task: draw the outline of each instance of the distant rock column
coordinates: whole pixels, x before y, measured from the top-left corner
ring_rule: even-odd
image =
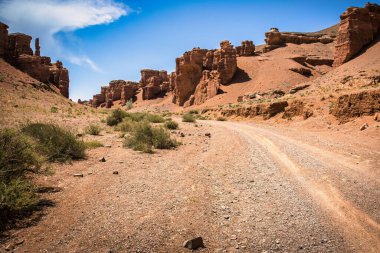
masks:
[[[35,41],[35,54],[36,56],[40,56],[40,51],[39,38],[36,38]]]

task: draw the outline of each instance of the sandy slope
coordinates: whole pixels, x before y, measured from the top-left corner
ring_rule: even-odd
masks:
[[[364,141],[371,138],[363,134],[359,143],[356,137],[338,133],[301,131],[295,128],[269,126],[250,123],[199,121],[197,128],[192,124],[181,123],[180,130],[187,136],[180,138],[184,145],[175,150],[160,151],[152,155],[138,153],[121,147],[121,139],[116,138],[116,133],[106,133],[96,138],[106,144],[111,144],[112,148],[101,148],[91,151],[88,160],[56,167],[55,176],[39,178],[41,184],[60,187],[63,191],[43,196],[54,201],[57,205],[46,210],[42,220],[34,226],[13,232],[12,239],[3,245],[22,239],[24,243],[17,248],[16,252],[120,252],[189,252],[181,247],[184,240],[198,236],[204,237],[206,247],[205,252],[310,252],[376,252],[380,246],[379,210],[380,204],[378,198],[380,191],[379,175],[380,153],[377,148],[380,144],[380,140]],[[84,172],[84,178],[76,178],[71,175],[77,172]],[[102,156],[107,157],[105,164],[97,161]],[[211,139],[205,136],[206,131],[211,133]],[[117,169],[118,175],[111,174]]]

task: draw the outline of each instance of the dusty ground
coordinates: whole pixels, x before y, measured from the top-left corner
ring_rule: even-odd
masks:
[[[188,252],[182,246],[183,241],[198,236],[203,236],[206,247],[203,252],[378,252],[380,248],[380,183],[379,179],[380,151],[380,139],[372,136],[379,136],[380,123],[365,131],[348,134],[344,131],[318,130],[301,131],[295,127],[274,127],[258,123],[202,121],[196,123],[180,123],[180,129],[173,134],[184,143],[177,150],[159,151],[152,155],[121,148],[121,140],[113,131],[94,138],[110,146],[89,151],[88,159],[68,165],[55,166],[55,175],[38,178],[39,184],[60,187],[63,191],[43,195],[55,202],[56,206],[46,209],[42,220],[35,225],[21,230],[10,231],[11,237],[1,247],[2,253],[7,245],[23,240],[14,252]],[[84,178],[72,177],[77,172],[84,173]],[[184,138],[179,137],[179,132],[186,133]],[[106,162],[98,162],[104,155]],[[211,133],[211,139],[204,134]],[[112,173],[118,171],[118,176]]]

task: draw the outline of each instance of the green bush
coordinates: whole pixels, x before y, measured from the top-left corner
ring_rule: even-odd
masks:
[[[90,124],[85,130],[86,133],[92,135],[99,135],[100,131],[101,131],[101,128],[99,126],[94,124]]]
[[[41,165],[41,157],[38,156],[34,150],[34,146],[31,140],[25,136],[18,132],[14,130],[4,129],[6,130],[0,130],[0,178],[3,181],[9,181],[11,178],[23,176],[25,172],[37,172]]]
[[[178,123],[174,121],[170,120],[168,122],[167,120],[164,124],[164,126],[168,129],[173,130],[178,129]]]
[[[48,161],[58,161],[62,162],[73,159],[81,159],[85,157],[85,146],[82,141],[78,141],[74,135],[70,132],[58,126],[53,124],[35,123],[29,123],[20,130],[27,135],[33,138],[37,141],[37,149],[42,155],[46,156]]]
[[[196,121],[194,116],[192,115],[194,114],[188,113],[186,114],[184,114],[183,117],[182,121],[185,122],[194,122]]]
[[[115,130],[120,131],[124,133],[129,132],[131,132],[135,124],[135,121],[134,121],[129,118],[125,118],[122,122],[115,127]]]
[[[58,112],[58,108],[54,106],[52,106],[50,111],[53,113],[57,113]]]
[[[150,113],[146,114],[146,118],[149,122],[154,123],[162,123],[166,120],[163,117],[157,114],[148,114]]]
[[[35,193],[33,184],[27,180],[20,177],[21,178],[16,178],[12,179],[8,182],[0,182],[0,203],[4,204],[7,208],[13,211],[18,211],[27,209],[35,205],[39,201]]]
[[[31,207],[37,203],[38,199],[34,192],[33,184],[28,179],[25,175],[29,172],[37,173],[41,167],[41,158],[35,151],[34,144],[31,139],[19,132],[14,130],[5,129],[0,131],[0,214],[0,231],[6,228],[6,225],[10,223],[10,218],[18,213]]]
[[[193,109],[188,112],[191,114],[199,114],[199,111],[195,109]]]
[[[127,111],[128,110],[129,110],[133,108],[133,100],[131,99],[129,99],[126,103],[125,107]]]
[[[122,122],[123,118],[125,118],[128,114],[128,113],[120,109],[117,109],[113,111],[111,115],[107,117],[107,125],[112,126],[114,126]]]
[[[175,140],[170,138],[170,133],[165,130],[164,128],[160,127],[152,127],[147,121],[143,121],[135,124],[129,136],[126,137],[124,144],[124,146],[148,153],[153,153],[153,148],[164,149],[169,149],[178,146],[178,144]]]
[[[222,117],[217,117],[217,121],[226,121],[226,118]]]
[[[101,147],[105,146],[100,142],[95,140],[94,141],[90,141],[84,142],[85,147],[88,149],[92,149],[100,147]]]

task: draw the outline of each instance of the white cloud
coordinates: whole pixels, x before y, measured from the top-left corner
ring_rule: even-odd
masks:
[[[11,30],[28,33],[34,37],[41,37],[42,46],[57,48],[58,52],[63,51],[61,54],[74,64],[81,64],[85,63],[95,70],[99,69],[87,56],[77,57],[67,57],[67,53],[64,48],[59,48],[60,43],[54,39],[54,33],[72,31],[82,28],[94,25],[107,24],[112,22],[127,14],[131,11],[127,5],[110,0],[4,0],[0,2],[0,18],[9,25]]]
[[[69,55],[65,57],[72,63],[81,66],[85,64],[89,66],[92,69],[97,72],[101,73],[103,72],[91,59],[86,56],[81,56]]]

